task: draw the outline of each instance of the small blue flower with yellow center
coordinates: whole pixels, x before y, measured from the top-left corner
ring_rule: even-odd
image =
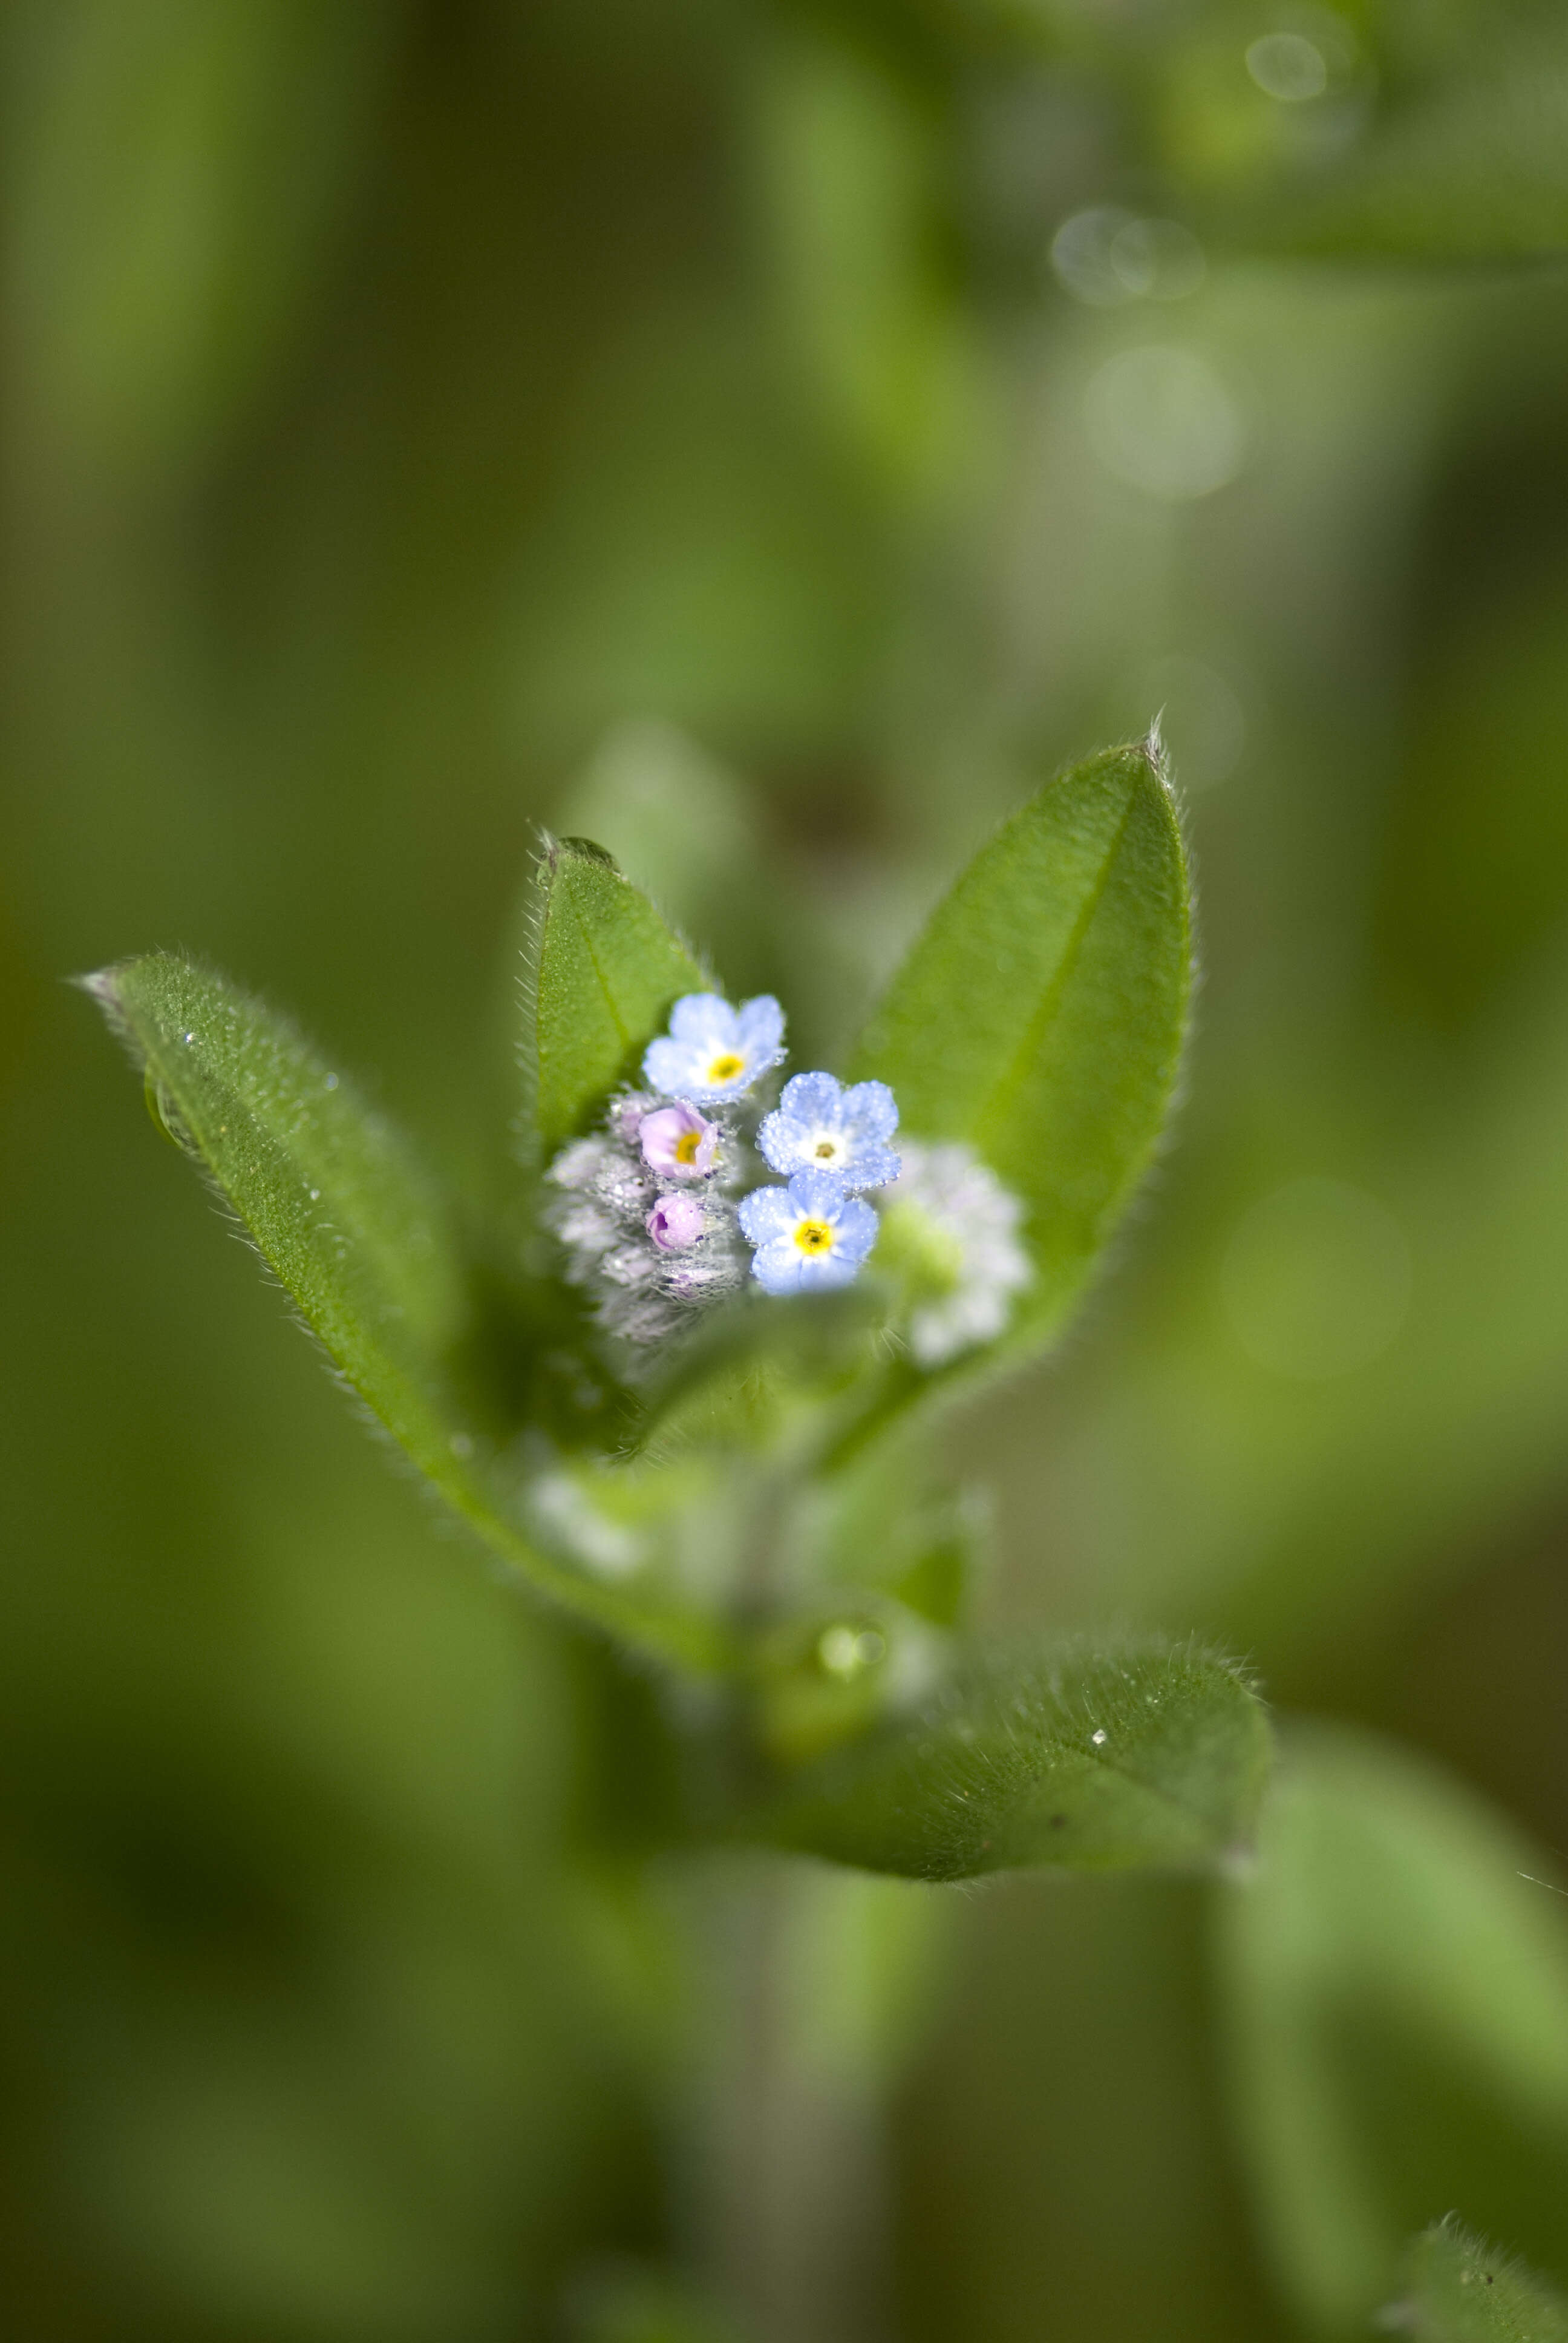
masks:
[[[874,1244],[879,1226],[876,1212],[860,1199],[850,1194],[841,1180],[824,1170],[797,1172],[786,1187],[768,1186],[751,1192],[739,1205],[739,1221],[743,1234],[754,1249],[751,1272],[767,1292],[777,1294],[841,1287],[851,1282]]]
[[[870,1080],[847,1088],[829,1073],[816,1071],[796,1075],[785,1086],[779,1109],[763,1119],[757,1137],[759,1150],[772,1169],[787,1177],[806,1169],[832,1172],[851,1191],[879,1186],[898,1179],[900,1158],[887,1143],[898,1127],[899,1111],[892,1091],[883,1083]]]
[[[739,1097],[765,1072],[782,1060],[783,1012],[776,998],[759,995],[734,1009],[716,994],[691,994],[678,1000],[671,1013],[669,1032],[649,1043],[643,1060],[643,1078],[663,1095],[696,1102],[711,1102]]]

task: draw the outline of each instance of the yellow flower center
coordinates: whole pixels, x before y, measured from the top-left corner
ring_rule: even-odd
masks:
[[[677,1162],[684,1166],[690,1166],[695,1162],[703,1134],[699,1131],[689,1131],[682,1133],[677,1141],[673,1151]]]
[[[734,1080],[745,1071],[745,1061],[743,1057],[731,1051],[719,1055],[712,1062],[709,1070],[709,1082],[715,1084],[725,1083]]]
[[[837,1142],[830,1139],[823,1138],[817,1142],[814,1152],[817,1159],[822,1161],[832,1161],[838,1151]]]
[[[810,1255],[819,1255],[830,1250],[833,1242],[833,1232],[829,1222],[818,1220],[805,1220],[799,1224],[795,1232],[795,1242],[802,1252]]]

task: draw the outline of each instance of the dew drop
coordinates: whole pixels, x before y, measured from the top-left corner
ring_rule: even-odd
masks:
[[[1095,1746],[1106,1745],[1108,1735],[1104,1728],[1098,1728],[1091,1735],[1091,1742]]]
[[[311,1188],[308,1192],[310,1201],[314,1202],[319,1201],[321,1192],[317,1188]]]
[[[325,1078],[325,1086],[327,1091],[335,1091],[338,1086],[338,1076],[334,1072],[328,1072]]]
[[[817,1658],[825,1671],[845,1682],[852,1679],[882,1658],[886,1648],[884,1638],[875,1630],[862,1629],[847,1623],[838,1623],[825,1629],[817,1644]]]
[[[472,1457],[474,1451],[474,1442],[470,1435],[463,1431],[453,1432],[449,1438],[448,1446],[453,1456],[459,1461],[466,1461]]]

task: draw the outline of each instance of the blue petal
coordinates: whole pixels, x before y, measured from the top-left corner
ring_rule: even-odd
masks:
[[[888,1085],[877,1081],[868,1081],[852,1086],[844,1092],[842,1104],[845,1119],[869,1140],[887,1141],[898,1128],[899,1111],[894,1094]]]
[[[798,1171],[790,1180],[788,1193],[799,1213],[836,1223],[849,1203],[849,1192],[843,1180],[831,1172],[812,1168]],[[859,1206],[854,1208],[869,1212],[869,1207]]]
[[[722,998],[707,992],[683,996],[674,1004],[668,1030],[676,1041],[715,1054],[738,1048],[738,1019],[736,1013]]]
[[[804,1127],[823,1124],[837,1128],[841,1121],[841,1087],[836,1078],[823,1071],[808,1071],[794,1076],[785,1084],[780,1100],[780,1114],[797,1119]]]
[[[830,1252],[816,1256],[800,1255],[803,1269],[799,1282],[802,1289],[814,1288],[839,1289],[851,1282],[857,1275],[862,1255],[848,1253],[837,1243]]]
[[[750,1059],[773,1062],[779,1051],[784,1030],[784,1015],[779,1002],[773,996],[758,996],[743,1003],[734,1017],[740,1046]]]
[[[773,1294],[783,1294],[799,1290],[813,1264],[789,1236],[775,1239],[760,1247],[753,1256],[752,1273],[767,1292]]]
[[[787,1175],[798,1165],[809,1140],[811,1129],[779,1109],[764,1117],[759,1126],[757,1141],[759,1151],[772,1169]]]
[[[666,1094],[685,1096],[690,1092],[694,1077],[703,1071],[707,1059],[685,1041],[660,1037],[648,1045],[642,1061],[643,1077],[651,1087]]]
[[[852,1272],[866,1258],[875,1242],[879,1231],[879,1219],[874,1209],[859,1198],[850,1198],[844,1203],[837,1223],[834,1248],[829,1259],[845,1261]]]
[[[763,1245],[790,1236],[801,1214],[789,1190],[776,1186],[764,1186],[751,1192],[739,1203],[738,1217],[743,1233],[753,1245]]]
[[[881,1145],[856,1143],[841,1175],[847,1186],[853,1190],[884,1185],[897,1180],[901,1168],[901,1160],[894,1151]]]

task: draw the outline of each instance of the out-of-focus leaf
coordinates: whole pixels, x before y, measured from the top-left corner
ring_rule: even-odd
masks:
[[[1530,1878],[1545,1865],[1498,1815],[1421,1759],[1361,1735],[1319,1728],[1292,1739],[1262,1823],[1256,1875],[1228,1896],[1219,1937],[1239,2121],[1271,2250],[1285,2287],[1311,2328],[1328,2337],[1361,2335],[1387,2293],[1405,2240],[1438,2208],[1461,2203],[1553,2265],[1568,2253],[1568,1932],[1561,1899]]]
[[[917,489],[950,481],[975,444],[962,325],[937,228],[943,185],[940,114],[919,99],[905,78],[876,58],[859,32],[848,38],[798,25],[773,47],[760,114],[761,146],[778,297],[799,358],[830,426],[894,486]]]
[[[1144,1642],[1106,1648],[1073,1644],[1048,1653],[972,1655],[919,1708],[801,1775],[775,1805],[752,1819],[748,1835],[863,1868],[942,1882],[1029,1865],[1091,1871],[1141,1867],[1183,1870],[1211,1866],[1247,1844],[1268,1769],[1271,1740],[1262,1704],[1239,1667],[1200,1649]]]
[[[590,1122],[617,1082],[636,1078],[643,1051],[679,995],[709,989],[712,980],[649,902],[602,850],[585,840],[547,839],[536,875],[535,921],[526,969],[521,1064],[531,1136],[546,1154]]]
[[[14,109],[13,162],[25,190],[13,269],[42,397],[52,421],[121,457],[201,451],[271,374],[310,314],[309,296],[340,254],[362,188],[377,122],[402,38],[401,10],[368,11],[332,0],[266,0],[238,10],[193,8],[186,0],[152,0],[134,12],[94,0],[37,16],[48,31],[27,59],[25,102]]]
[[[1388,2322],[1428,2343],[1568,2343],[1568,2307],[1555,2291],[1513,2258],[1500,2253],[1451,2215],[1419,2237],[1410,2251],[1407,2298],[1388,2314]]]
[[[862,1038],[853,1073],[891,1084],[910,1138],[966,1141],[1025,1202],[1035,1282],[1019,1309],[1019,1332],[1033,1341],[1058,1328],[1149,1159],[1166,1115],[1179,1065],[1191,984],[1190,906],[1184,850],[1158,742],[1154,740],[1099,754],[1049,783],[982,849],[933,915]]]
[[[204,1169],[347,1382],[444,1495],[534,1588],[621,1639],[697,1665],[715,1664],[722,1639],[705,1618],[547,1554],[519,1534],[487,1483],[485,1430],[462,1402],[457,1360],[470,1327],[467,1268],[445,1197],[401,1138],[282,1020],[213,974],[161,952],[105,970],[85,981],[144,1070],[150,1101],[166,1130]]]

